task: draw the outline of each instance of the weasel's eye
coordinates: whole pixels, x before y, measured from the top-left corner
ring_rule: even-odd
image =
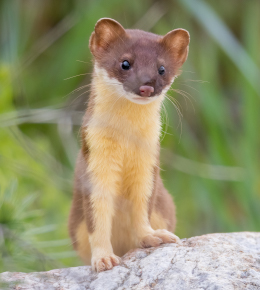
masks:
[[[122,69],[125,70],[129,70],[131,66],[130,67],[130,63],[126,60],[124,60],[121,65]]]
[[[158,73],[161,75],[163,75],[165,73],[165,69],[164,66],[162,66],[158,69]]]

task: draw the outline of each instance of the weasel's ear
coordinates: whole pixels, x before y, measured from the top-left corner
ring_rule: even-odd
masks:
[[[89,46],[92,53],[95,56],[100,52],[107,50],[110,44],[117,39],[121,37],[126,33],[123,27],[116,21],[112,19],[108,18],[102,18],[96,23],[95,28],[95,30],[91,35],[89,42]]]
[[[166,34],[162,39],[162,43],[168,51],[174,55],[174,57],[180,67],[186,60],[188,55],[188,54],[190,38],[189,32],[187,30],[181,29],[175,29]]]

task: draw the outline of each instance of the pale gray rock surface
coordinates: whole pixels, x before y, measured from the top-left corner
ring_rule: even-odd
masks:
[[[205,289],[214,290],[221,289],[225,290],[238,289],[246,289],[251,290],[260,289],[260,233],[248,232],[243,232],[239,233],[219,234],[210,234],[182,240],[182,245],[172,244],[167,244],[157,248],[143,249],[138,249],[130,252],[124,256],[122,264],[108,271],[97,274],[91,271],[90,266],[61,269],[58,269],[46,272],[34,273],[17,273],[7,272],[0,274],[0,281],[10,283],[7,289],[17,289],[15,290],[34,289],[63,290],[68,289],[72,290],[89,289],[101,290],[124,289],[151,289],[174,290]]]

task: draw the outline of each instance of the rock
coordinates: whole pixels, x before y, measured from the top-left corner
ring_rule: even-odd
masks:
[[[260,233],[248,232],[243,232],[239,233],[217,234],[210,234],[182,240],[182,245],[172,244],[163,245],[157,248],[143,249],[136,249],[126,254],[123,258],[122,264],[109,271],[103,272],[98,274],[91,271],[90,267],[86,266],[62,269],[58,269],[46,272],[32,273],[17,273],[7,272],[0,274],[0,281],[4,282],[8,284],[8,289],[34,289],[63,290],[68,289],[72,290],[87,289],[103,290],[116,289],[155,289],[172,290],[176,289],[180,290],[185,289],[223,289],[227,290],[232,289],[260,289]]]

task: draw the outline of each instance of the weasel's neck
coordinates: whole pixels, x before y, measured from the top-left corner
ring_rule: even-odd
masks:
[[[116,135],[126,136],[130,134],[141,138],[150,139],[146,141],[152,142],[154,141],[158,142],[161,126],[160,117],[160,113],[162,98],[159,98],[148,104],[142,105],[131,102],[122,95],[118,94],[118,90],[116,88],[117,84],[111,79],[105,79],[99,74],[94,74],[92,82],[93,112],[89,122],[89,126],[95,127],[105,131],[111,131],[111,134]]]

